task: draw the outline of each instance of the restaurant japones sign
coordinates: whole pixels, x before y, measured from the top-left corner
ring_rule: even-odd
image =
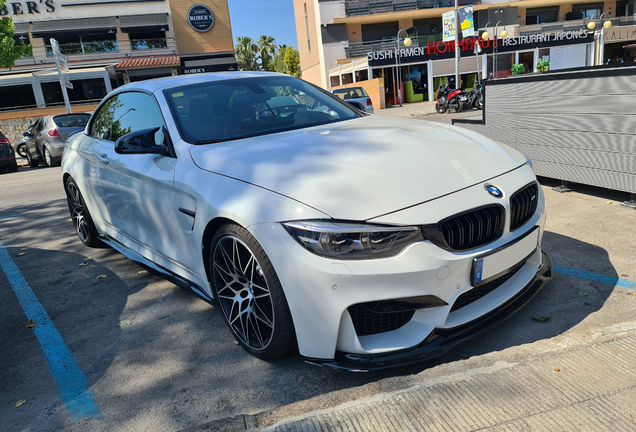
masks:
[[[486,40],[474,37],[462,39],[458,45],[462,53],[472,54],[477,42],[485,53],[490,53],[496,45],[499,53],[503,52],[540,47],[545,47],[593,42],[586,30],[574,31],[528,35],[499,39],[495,35],[492,39]],[[455,41],[446,42],[438,41],[436,42],[429,42],[420,46],[399,48],[399,54],[396,49],[373,51],[367,53],[369,65],[376,66],[394,63],[398,54],[403,62],[414,62],[454,57]]]

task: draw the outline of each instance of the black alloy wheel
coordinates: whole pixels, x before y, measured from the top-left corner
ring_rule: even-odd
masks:
[[[80,239],[86,246],[93,247],[100,247],[104,245],[99,239],[98,233],[86,206],[81,193],[75,181],[69,176],[66,181],[65,187],[68,205],[73,225]]]
[[[271,360],[285,355],[295,348],[296,340],[292,317],[282,287],[271,262],[260,245],[248,231],[242,227],[234,224],[226,224],[217,231],[211,243],[210,264],[214,294],[227,324],[235,338],[249,353],[263,360]]]

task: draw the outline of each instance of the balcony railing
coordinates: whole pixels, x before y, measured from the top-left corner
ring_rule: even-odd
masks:
[[[537,34],[548,33],[573,31],[577,31],[581,29],[587,29],[587,24],[592,20],[584,19],[586,20],[581,19],[577,20],[563,21],[559,22],[521,26],[519,28],[519,35],[522,36]],[[632,16],[625,16],[623,17],[615,17],[608,20],[612,22],[612,27],[619,26],[636,25],[636,19]],[[597,30],[599,25],[597,21]],[[601,22],[599,26],[603,26]],[[603,22],[607,21],[605,18]]]
[[[419,9],[424,9],[454,6],[454,0],[350,0],[345,2],[345,10],[347,16],[359,16],[403,11]],[[480,4],[482,0],[458,0],[458,5],[476,4]]]
[[[396,46],[395,42],[395,38],[384,38],[386,39],[376,41],[352,43],[349,43],[349,47],[345,51],[347,58],[351,58],[366,57],[368,52],[377,51],[395,50]],[[417,38],[412,39],[412,43],[408,48],[423,46],[425,46],[430,42],[442,41],[442,34],[421,36]],[[400,48],[404,48],[404,46],[400,44]]]
[[[60,43],[59,48],[61,53],[67,55],[102,53],[118,52],[118,45],[116,40],[112,40],[110,41],[94,41],[74,43]],[[53,51],[51,45],[46,45],[46,55],[49,57],[53,57]]]
[[[60,51],[65,54],[71,56],[71,60],[119,59],[152,55],[162,55],[177,54],[177,48],[175,38],[169,36],[168,38],[109,41],[60,44]],[[40,46],[38,47],[33,47],[33,57],[25,58],[16,61],[16,65],[21,66],[47,64],[54,63],[51,46]],[[82,47],[85,49],[82,53]]]

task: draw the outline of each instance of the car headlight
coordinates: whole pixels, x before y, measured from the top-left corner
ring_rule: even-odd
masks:
[[[347,260],[383,258],[398,255],[407,245],[424,239],[419,227],[409,226],[404,227],[373,225],[361,223],[312,220],[313,221],[295,221],[282,224],[288,232],[299,244],[312,253],[323,257]]]

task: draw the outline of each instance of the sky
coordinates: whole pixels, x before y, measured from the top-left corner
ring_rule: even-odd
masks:
[[[237,36],[249,36],[255,41],[262,35],[273,36],[276,41],[276,45],[286,44],[298,48],[294,17],[293,0],[228,0],[234,44]]]

